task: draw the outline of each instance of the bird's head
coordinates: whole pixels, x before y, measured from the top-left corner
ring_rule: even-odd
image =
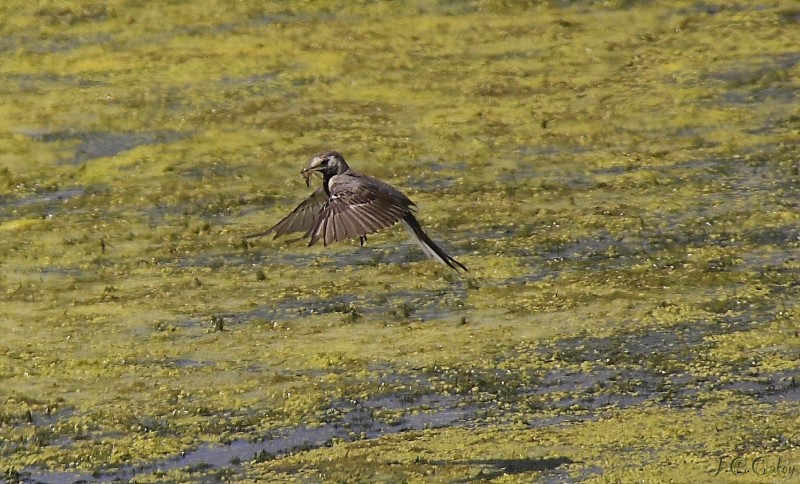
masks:
[[[313,157],[308,166],[300,172],[306,176],[308,176],[313,172],[318,172],[328,177],[343,173],[349,169],[349,168],[342,155],[334,151],[328,151],[319,154]]]

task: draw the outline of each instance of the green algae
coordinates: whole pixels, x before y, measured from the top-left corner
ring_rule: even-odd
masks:
[[[512,2],[418,4],[371,2],[141,4],[124,2],[3,3],[0,87],[7,101],[0,107],[0,298],[0,475],[10,482],[42,471],[67,472],[65,479],[120,476],[142,482],[225,480],[450,481],[483,480],[742,482],[789,479],[785,473],[755,474],[755,459],[798,465],[798,238],[798,43],[796,7],[790,2],[746,3],[544,2],[528,7]],[[284,240],[243,243],[241,237],[279,219],[308,192],[297,172],[313,153],[324,148],[340,149],[355,167],[401,186],[419,206],[421,223],[471,270],[462,277],[423,258],[398,229],[324,249]],[[333,437],[215,465],[181,465],[181,453],[259,439],[301,427]],[[439,428],[404,428],[415,412],[439,412],[413,403],[430,396],[444,398],[460,416]],[[715,472],[720,461],[738,458],[751,464],[749,473]],[[374,405],[359,427],[347,420],[352,402]],[[407,407],[381,406],[394,397]]]

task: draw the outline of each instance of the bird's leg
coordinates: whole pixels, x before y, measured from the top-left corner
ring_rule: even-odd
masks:
[[[363,248],[363,246],[367,240],[367,236],[366,235],[362,235],[360,237],[359,235],[360,242],[360,244]]]

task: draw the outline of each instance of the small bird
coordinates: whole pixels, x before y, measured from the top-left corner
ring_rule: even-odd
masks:
[[[331,243],[358,237],[363,245],[367,235],[391,226],[398,222],[402,222],[412,237],[427,256],[454,269],[467,271],[466,267],[449,255],[428,237],[413,214],[416,206],[409,198],[392,186],[373,177],[359,173],[351,169],[341,154],[335,151],[326,151],[313,157],[308,167],[301,171],[308,186],[313,173],[319,173],[323,176],[322,185],[277,224],[265,231],[245,236],[246,239],[262,237],[274,232],[274,238],[294,232],[305,232],[303,238],[310,237],[309,247],[321,239],[325,246]]]

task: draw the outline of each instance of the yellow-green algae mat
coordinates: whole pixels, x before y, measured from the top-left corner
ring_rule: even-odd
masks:
[[[800,48],[800,4],[794,1],[418,2],[33,2],[13,0],[0,4],[0,298],[0,481],[61,482],[122,479],[139,482],[282,481],[798,482],[800,478]],[[309,192],[298,173],[315,151],[337,148],[358,169],[391,182],[410,195],[428,232],[471,270],[462,276],[425,258],[400,229],[325,248],[290,240],[243,242],[242,236],[276,222]]]

